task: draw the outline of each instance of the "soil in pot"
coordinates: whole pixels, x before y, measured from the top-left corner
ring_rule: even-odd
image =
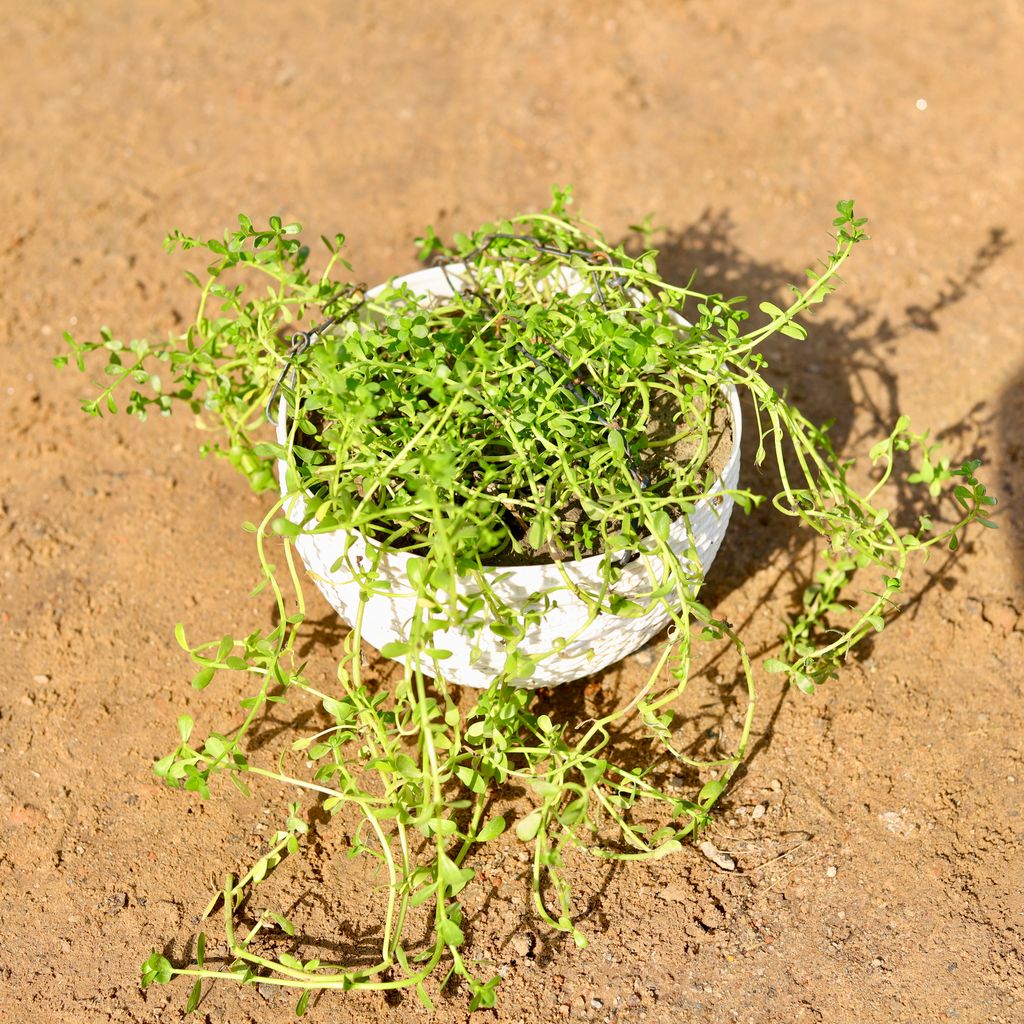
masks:
[[[673,421],[673,403],[656,400],[653,404],[646,432],[649,446],[637,452],[637,466],[645,478],[656,483],[663,477],[662,468],[666,463],[689,463],[701,456],[702,439],[692,434],[680,433],[678,425]],[[528,524],[509,516],[505,521],[516,543],[501,553],[487,558],[485,563],[496,567],[533,565],[576,558],[573,551],[574,529],[579,529],[588,520],[578,501],[559,511],[559,519],[565,524],[560,536],[560,547],[548,542],[537,548],[530,545],[527,533]],[[732,449],[733,435],[728,408],[720,402],[714,405],[703,464],[704,473],[721,478]],[[600,554],[599,544],[580,546],[580,554],[584,557]],[[666,509],[674,520],[684,511],[679,505],[669,505]],[[611,522],[607,526],[612,533],[620,524]]]

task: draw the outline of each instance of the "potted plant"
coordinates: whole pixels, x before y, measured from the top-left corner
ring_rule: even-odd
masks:
[[[493,1006],[498,975],[480,975],[466,955],[460,892],[474,880],[473,849],[500,836],[510,824],[489,810],[495,794],[511,781],[531,792],[535,806],[514,823],[516,838],[532,849],[532,899],[542,920],[586,944],[573,918],[562,853],[571,846],[611,859],[661,858],[698,834],[745,754],[755,707],[754,667],[733,627],[699,601],[699,590],[735,503],[746,509],[765,499],[739,484],[740,395],[744,395],[758,443],[754,463],[774,462],[782,484],[771,505],[822,537],[824,565],[775,655],[762,664],[806,692],[835,674],[842,658],[895,610],[909,554],[957,538],[993,504],[970,461],[954,471],[904,418],[869,452],[877,477],[865,491],[849,484],[849,463],[833,452],[827,434],[767,381],[763,343],[776,333],[803,342],[801,316],[833,290],[841,267],[866,235],[850,200],[838,203],[834,248],[785,309],[765,300],[753,316],[739,302],[663,280],[653,249],[633,256],[569,213],[570,192],[556,190],[549,209],[483,226],[446,247],[430,230],[419,243],[432,268],[369,290],[337,278],[344,238],[325,239],[327,266],[315,274],[298,225],[241,223],[219,241],[171,234],[167,248],[204,249],[210,256],[193,325],[168,342],[67,339],[80,370],[94,351],[105,357],[108,381],[84,407],[91,414],[117,411],[120,390],[127,411],[140,417],[186,405],[220,432],[208,450],[228,457],[258,491],[280,490],[253,532],[262,580],[277,609],[274,626],[194,645],[179,625],[176,638],[196,664],[196,689],[229,672],[249,683],[241,726],[193,740],[191,718],[179,718],[180,744],[154,767],[169,784],[207,795],[211,777],[224,773],[245,793],[251,779],[266,777],[313,795],[352,829],[353,852],[376,856],[387,874],[378,962],[340,965],[300,959],[292,923],[275,910],[253,911],[253,893],[282,859],[299,851],[308,826],[297,805],[255,865],[228,878],[207,913],[221,906],[228,957],[211,965],[202,934],[192,963],[176,967],[156,952],[143,965],[143,984],[192,977],[191,1008],[208,978],[296,988],[301,1013],[316,990],[412,988],[429,1005],[428,978],[462,978],[474,1008]],[[699,759],[682,749],[674,722],[689,680],[693,643],[729,646],[739,662],[746,704],[732,754]],[[586,676],[635,649],[667,626],[669,630],[646,680],[623,704],[588,722],[557,721],[538,711],[532,688]],[[335,679],[311,678],[295,649],[306,612],[303,578],[311,578],[351,626]],[[250,758],[245,737],[271,703],[302,698],[317,703],[326,719],[269,767]],[[958,513],[940,530],[924,517],[905,530],[881,500],[893,474],[907,475],[909,450],[917,452],[916,479],[938,493],[948,482]],[[689,798],[666,790],[651,766],[617,764],[613,730],[636,718],[666,756],[701,777]],[[369,685],[363,670],[364,639],[403,667],[387,691]],[[455,700],[458,683],[482,688],[475,703]]]

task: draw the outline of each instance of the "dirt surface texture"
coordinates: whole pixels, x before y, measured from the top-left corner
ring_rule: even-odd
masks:
[[[248,596],[257,576],[251,538],[240,529],[267,506],[225,462],[201,458],[191,418],[91,420],[78,410],[89,382],[50,365],[66,329],[90,338],[106,323],[125,339],[178,332],[194,308],[183,257],[161,252],[169,228],[215,237],[241,213],[302,221],[311,237],[345,231],[358,276],[369,283],[417,268],[412,238],[429,223],[443,235],[547,202],[551,183],[575,183],[578,208],[615,238],[652,212],[664,269],[681,282],[696,267],[706,287],[777,302],[827,248],[835,200],[855,197],[873,236],[849,264],[843,289],[810,321],[811,339],[772,347],[772,373],[815,417],[831,419],[838,449],[862,456],[903,411],[942,440],[954,461],[978,455],[1000,504],[999,531],[974,530],[960,556],[917,566],[904,613],[834,681],[805,697],[762,675],[753,753],[705,837],[735,863],[727,872],[694,847],[660,861],[613,868],[581,856],[568,865],[587,950],[542,929],[532,913],[522,848],[510,834],[474,863],[481,880],[466,895],[468,953],[505,974],[497,1009],[477,1016],[507,1022],[816,1022],[1010,1024],[1024,1020],[1024,639],[1021,525],[1024,490],[1023,6],[1015,0],[979,4],[746,2],[428,3],[2,2],[2,94],[0,474],[0,1022],[154,1022],[182,1021],[187,984],[139,990],[139,964],[152,948],[186,959],[202,912],[224,874],[252,861],[282,819],[290,794],[268,785],[248,800],[221,784],[208,802],[158,786],[150,763],[175,745],[175,716],[188,711],[208,725],[238,710],[229,686],[194,694],[173,625],[213,638],[268,619],[269,603]],[[736,518],[704,592],[707,603],[745,630],[759,656],[799,597],[811,548],[764,509]],[[280,899],[296,903],[308,944],[333,957],[361,955],[379,936],[379,875],[343,856],[346,837],[328,828],[280,882]],[[309,1007],[310,1022],[467,1020],[467,994],[442,991],[431,1014],[410,995],[328,994]],[[293,997],[227,983],[211,988],[192,1019],[218,1024],[292,1020]],[[650,656],[647,652],[547,699],[558,714],[628,697]],[[694,723],[735,737],[733,690],[709,670],[694,680]],[[307,646],[312,671],[328,677],[344,631],[317,596]],[[300,708],[287,708],[273,727],[286,742]]]

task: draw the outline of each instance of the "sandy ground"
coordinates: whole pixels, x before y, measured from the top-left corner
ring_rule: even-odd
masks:
[[[49,367],[64,329],[92,337],[103,323],[130,337],[175,330],[192,306],[181,263],[160,252],[169,227],[215,236],[241,211],[299,219],[315,234],[346,231],[352,260],[367,281],[415,268],[411,237],[429,222],[444,232],[545,202],[551,182],[575,182],[581,207],[613,235],[653,211],[669,268],[680,278],[698,265],[708,286],[770,299],[822,252],[835,199],[856,196],[874,239],[855,256],[843,293],[820,317],[810,343],[777,352],[778,375],[852,451],[903,411],[944,438],[954,459],[980,454],[1001,501],[1000,532],[979,531],[960,560],[916,571],[917,602],[837,681],[808,698],[763,681],[755,752],[711,833],[739,864],[727,875],[694,851],[609,872],[585,860],[571,865],[590,948],[581,952],[535,926],[512,841],[478,866],[488,880],[470,901],[472,953],[507,973],[494,1019],[523,1021],[1010,1022],[1024,1020],[1024,824],[1022,555],[1016,498],[1024,492],[1024,350],[1021,335],[1024,6],[1011,0],[982,4],[741,2],[212,4],[5,2],[0,23],[2,94],[0,461],[0,1019],[10,1022],[179,1021],[186,985],[139,992],[138,964],[153,946],[182,957],[213,885],[259,850],[288,796],[270,788],[248,801],[220,790],[208,804],[157,787],[148,763],[174,744],[174,716],[190,707],[208,720],[229,712],[237,695],[221,690],[194,701],[173,623],[213,637],[267,613],[248,598],[255,562],[241,523],[263,507],[227,465],[199,460],[189,419],[91,422],[77,411],[85,382]],[[790,607],[806,552],[766,516],[737,520],[706,595],[725,615],[769,636]],[[328,834],[284,889],[307,896],[309,941],[344,952],[374,938],[370,877],[340,857],[341,838]],[[223,985],[204,998],[197,1019],[226,1024],[290,1020],[292,1001]],[[313,1022],[428,1020],[412,999],[328,995],[309,1011]],[[553,702],[558,707],[626,693],[639,674],[635,659]],[[309,654],[326,673],[341,632],[321,603]],[[440,995],[434,1021],[465,1020],[465,993]]]

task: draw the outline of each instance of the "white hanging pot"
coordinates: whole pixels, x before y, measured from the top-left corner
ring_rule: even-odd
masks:
[[[511,679],[519,687],[551,686],[594,674],[645,645],[671,618],[661,599],[646,599],[658,561],[642,556],[624,566],[611,591],[650,609],[640,617],[616,616],[605,610],[595,615],[576,590],[591,594],[601,591],[603,553],[578,560],[543,564],[484,568],[488,583],[498,601],[519,612],[542,611],[527,627],[518,649],[528,655],[551,654],[539,661],[529,678]],[[730,409],[732,446],[721,475],[707,497],[697,503],[691,515],[673,521],[667,540],[675,554],[693,566],[695,579],[702,580],[722,543],[734,505],[730,492],[738,487],[741,413],[737,392],[731,385],[723,389]],[[342,531],[298,535],[293,541],[307,571],[327,601],[350,626],[354,622],[360,601],[360,587],[343,563],[368,567],[367,545],[375,542]],[[416,597],[408,583],[406,568],[413,555],[392,549],[380,557],[376,573],[391,584],[391,592],[368,595],[362,618],[362,637],[379,649],[392,642],[404,642],[416,607]],[[480,628],[452,629],[433,635],[432,646],[452,652],[438,666],[447,681],[484,689],[505,669],[507,643],[484,625]],[[439,266],[396,278],[391,284],[404,285],[424,299],[452,297],[460,266],[448,266],[448,278]],[[302,495],[294,495],[285,506],[286,516],[298,525],[304,520],[306,503]],[[288,444],[287,409],[282,398],[277,423],[278,443]],[[573,291],[587,287],[574,271],[563,269]],[[469,595],[480,589],[475,580],[461,579],[458,592]],[[436,667],[424,657],[420,668],[433,676]],[[389,286],[383,283],[366,293],[371,298]],[[277,464],[284,494],[285,463]]]

